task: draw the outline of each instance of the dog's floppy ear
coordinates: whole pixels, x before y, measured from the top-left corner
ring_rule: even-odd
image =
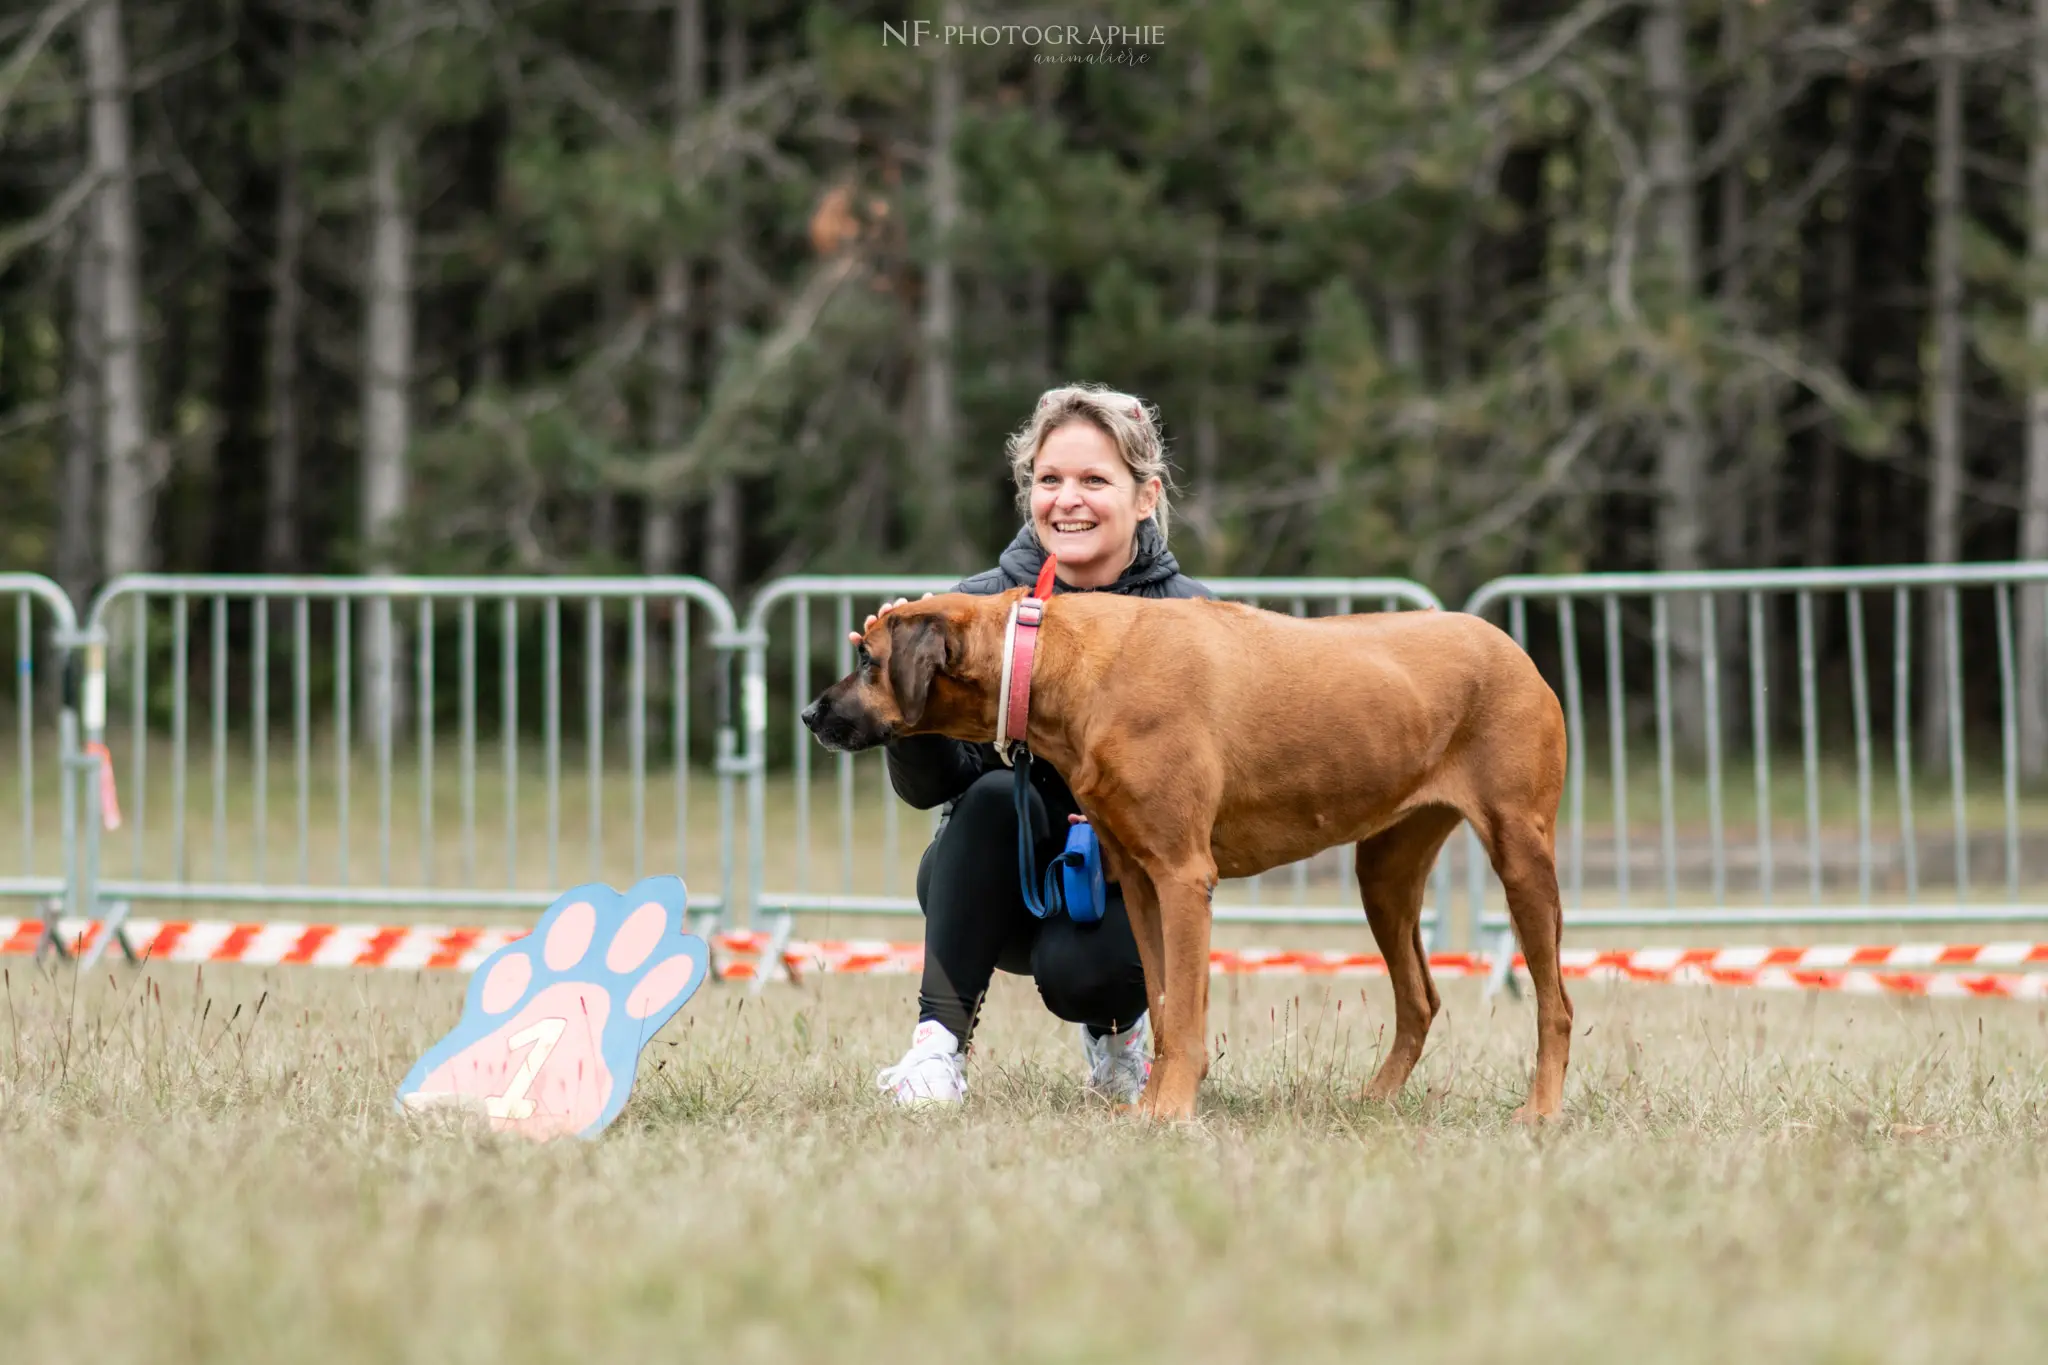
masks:
[[[891,644],[888,671],[890,687],[904,724],[913,727],[920,721],[925,711],[932,680],[945,664],[947,651],[947,631],[943,620],[928,616],[905,621],[891,618]]]

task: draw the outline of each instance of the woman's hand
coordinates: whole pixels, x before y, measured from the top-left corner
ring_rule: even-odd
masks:
[[[881,606],[877,612],[866,617],[861,630],[849,632],[849,642],[856,645],[862,643],[867,629],[871,628],[880,618],[895,607],[908,604],[908,598],[898,598]],[[926,591],[922,598],[928,598],[933,595]]]

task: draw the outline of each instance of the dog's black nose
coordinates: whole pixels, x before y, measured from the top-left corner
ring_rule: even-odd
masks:
[[[819,701],[814,700],[801,711],[800,718],[803,724],[809,729],[815,731],[819,717],[820,705]]]

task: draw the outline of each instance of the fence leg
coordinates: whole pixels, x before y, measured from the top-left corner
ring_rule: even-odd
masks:
[[[77,717],[68,702],[60,714],[60,742],[61,862],[65,887],[58,897],[47,899],[41,903],[42,928],[34,953],[35,960],[39,962],[51,952],[60,960],[70,960],[71,952],[62,940],[61,919],[78,916],[80,885],[80,858],[78,844],[78,812],[74,790],[76,775]],[[68,667],[65,673],[67,690],[69,685]]]
[[[132,907],[130,900],[107,903],[103,914],[99,916],[100,931],[93,935],[80,961],[81,969],[89,970],[97,964],[110,942],[118,944],[128,965],[137,967],[141,961],[126,933],[125,924]]]
[[[105,745],[106,697],[106,646],[104,636],[90,629],[80,635],[85,662],[77,700],[78,718],[66,709],[66,761],[77,777],[83,833],[83,870],[76,887],[77,912],[83,919],[101,921],[101,931],[93,935],[79,965],[87,969],[97,964],[109,941],[116,942],[130,966],[141,962],[123,927],[131,907],[127,901],[103,907],[98,888],[102,834],[108,823],[111,797],[103,784],[112,782],[111,758]]]
[[[736,782],[743,774],[751,779],[753,752],[743,757],[738,753],[740,741],[734,718],[734,671],[740,660],[740,638],[729,632],[714,637],[714,646],[719,650],[716,695],[715,769],[717,774],[720,828],[720,891],[723,921],[737,925],[735,886],[738,856],[736,837]],[[753,814],[750,794],[748,838],[752,841],[760,836],[750,820]]]
[[[762,994],[770,980],[791,980],[784,958],[787,947],[793,936],[794,914],[785,910],[777,915],[766,947],[762,950],[750,994]]]
[[[1513,961],[1518,946],[1512,929],[1505,929],[1496,934],[1490,953],[1488,978],[1483,991],[1483,998],[1491,1000],[1504,991],[1512,998],[1519,999],[1522,993],[1519,979],[1513,971]]]

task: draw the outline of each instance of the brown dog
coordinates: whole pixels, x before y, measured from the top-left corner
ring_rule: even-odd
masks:
[[[1061,773],[1099,835],[1109,877],[1121,881],[1146,980],[1158,1056],[1140,1110],[1159,1117],[1189,1117],[1204,1074],[1212,893],[1219,877],[1245,877],[1351,842],[1367,920],[1387,962],[1396,1002],[1396,1036],[1366,1095],[1390,1100],[1412,1072],[1439,1004],[1419,934],[1426,880],[1439,849],[1463,818],[1472,822],[1501,880],[1534,986],[1538,1033],[1537,1066],[1522,1119],[1559,1112],[1573,1013],[1559,974],[1560,910],[1553,837],[1566,766],[1566,733],[1558,698],[1508,635],[1474,615],[1416,611],[1306,620],[1213,600],[1148,601],[1108,594],[1070,594],[1048,602],[1037,647],[1026,744]],[[994,739],[1007,614],[1024,589],[993,596],[946,594],[892,609],[867,629],[855,672],[824,690],[803,717],[826,748],[851,751],[926,732],[986,743]]]

